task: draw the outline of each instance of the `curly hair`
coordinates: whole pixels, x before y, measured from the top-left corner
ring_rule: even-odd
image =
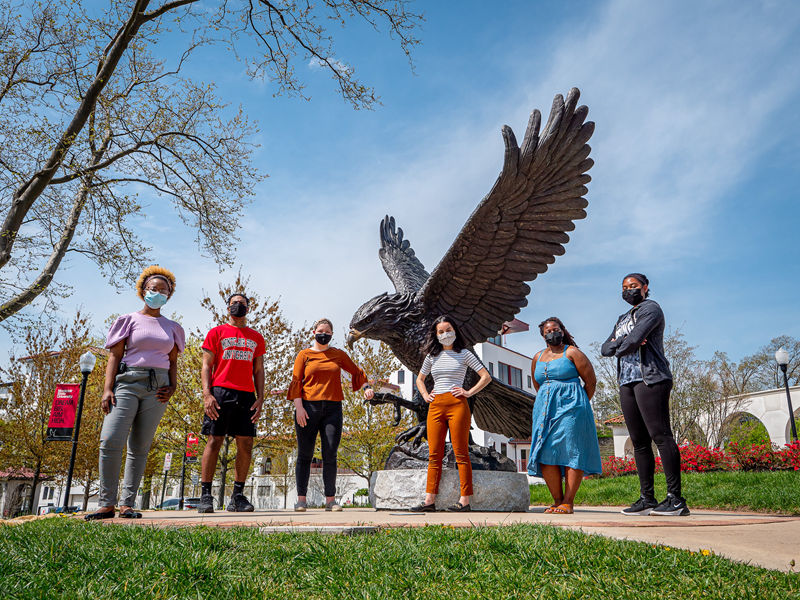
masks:
[[[558,324],[561,329],[563,333],[563,341],[567,344],[573,346],[577,348],[578,346],[572,336],[559,318],[555,317],[551,317],[546,319],[539,324],[539,331],[542,336],[544,335],[543,333],[544,327],[548,322],[552,322]]]
[[[144,300],[144,288],[148,280],[154,277],[161,279],[166,282],[169,288],[169,296],[173,295],[176,285],[175,275],[169,270],[157,265],[151,265],[143,270],[136,283],[136,290],[140,299]]]

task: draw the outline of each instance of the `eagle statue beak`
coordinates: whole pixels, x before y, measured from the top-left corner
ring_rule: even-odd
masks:
[[[351,351],[355,342],[363,337],[362,333],[355,329],[350,329],[346,339],[346,344]]]

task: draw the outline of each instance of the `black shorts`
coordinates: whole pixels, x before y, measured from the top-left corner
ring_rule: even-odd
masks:
[[[255,411],[250,408],[256,401],[255,393],[214,386],[211,391],[220,406],[218,410],[219,415],[217,419],[213,421],[206,413],[201,431],[201,435],[224,436],[241,436],[256,437],[256,425],[250,421]]]

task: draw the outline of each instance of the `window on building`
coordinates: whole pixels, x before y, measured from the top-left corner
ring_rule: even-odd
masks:
[[[505,443],[501,443],[500,446],[500,453],[505,456],[506,454],[507,456],[507,444]]]
[[[498,362],[498,377],[502,382],[522,390],[522,371],[515,367]]]
[[[491,337],[486,341],[502,347],[502,335],[500,334],[495,335],[497,336]]]
[[[488,369],[491,376],[494,376],[494,364],[491,362],[489,362],[488,365]]]
[[[532,387],[532,381],[531,376],[527,376],[527,387],[530,388]]]
[[[397,373],[397,381],[400,385],[404,384],[405,378],[405,373],[403,369],[399,369]]]

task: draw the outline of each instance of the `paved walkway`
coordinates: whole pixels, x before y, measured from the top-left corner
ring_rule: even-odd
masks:
[[[787,517],[750,513],[738,513],[709,510],[693,510],[689,517],[631,517],[620,514],[620,507],[584,507],[569,515],[543,514],[543,508],[533,507],[526,513],[414,513],[365,509],[346,509],[341,512],[326,512],[321,509],[312,509],[304,513],[280,510],[245,513],[218,512],[211,514],[199,514],[193,511],[144,511],[142,519],[134,520],[117,518],[100,522],[131,525],[168,526],[243,526],[296,527],[300,530],[307,530],[309,526],[324,529],[362,525],[382,527],[404,527],[437,524],[457,526],[496,526],[522,523],[556,525],[621,539],[629,539],[698,551],[707,550],[732,559],[777,570],[800,572],[800,517]]]

